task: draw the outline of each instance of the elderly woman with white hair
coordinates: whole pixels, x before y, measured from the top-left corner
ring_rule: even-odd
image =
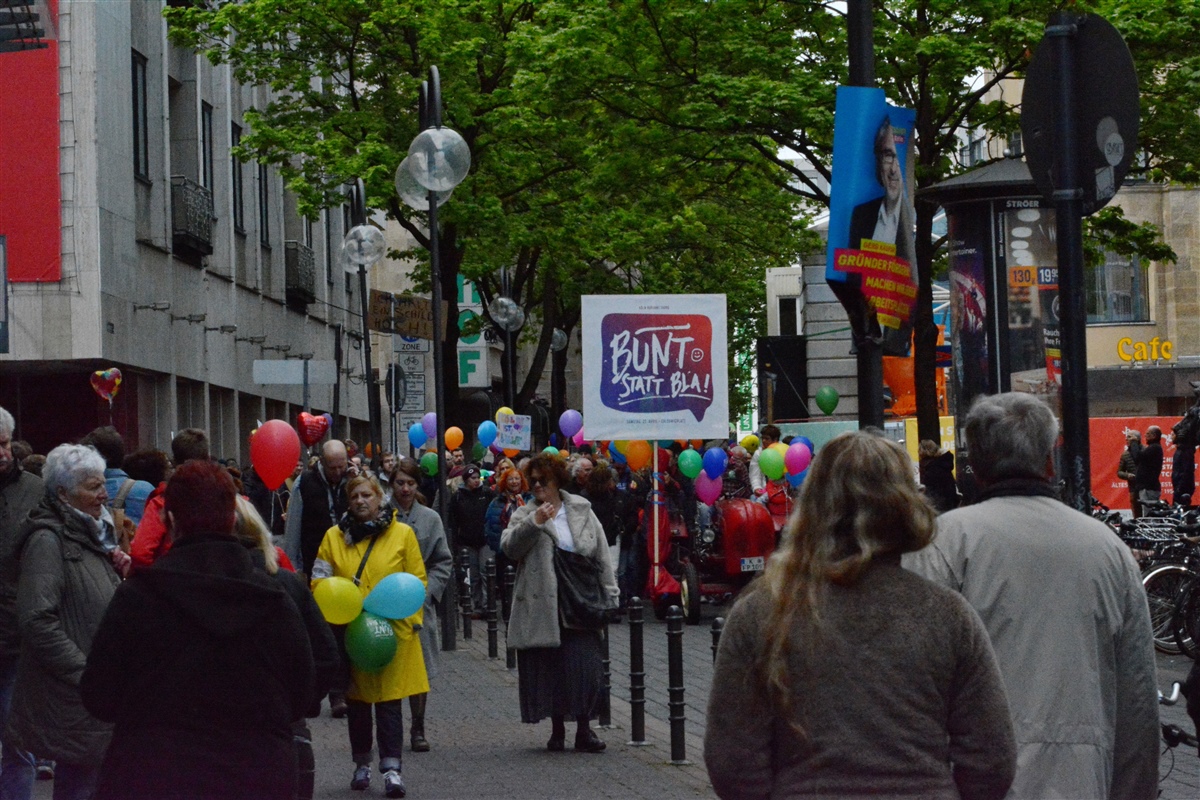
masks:
[[[62,445],[49,452],[44,470],[45,494],[18,533],[13,552],[21,553],[17,601],[18,624],[22,643],[8,731],[21,748],[56,761],[54,800],[91,797],[111,735],[111,726],[92,717],[83,706],[79,685],[92,641],[130,558],[116,547],[106,506],[105,461],[94,449],[80,445]]]

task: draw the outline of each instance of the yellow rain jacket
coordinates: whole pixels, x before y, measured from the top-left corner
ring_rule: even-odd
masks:
[[[352,666],[347,698],[368,703],[386,702],[430,691],[418,632],[412,627],[423,623],[423,608],[407,619],[390,621],[398,643],[396,656],[378,673],[366,673]],[[395,521],[379,535],[363,569],[359,585],[364,599],[379,581],[392,573],[409,572],[427,584],[425,568],[416,536],[411,526]],[[327,563],[332,567],[332,576],[353,580],[370,542],[370,537],[349,546],[340,527],[334,525],[326,532],[316,558]]]

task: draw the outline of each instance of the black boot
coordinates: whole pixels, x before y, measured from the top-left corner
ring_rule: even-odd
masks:
[[[424,719],[428,693],[410,695],[411,726],[410,737],[411,748],[413,752],[426,752],[430,751],[430,745],[424,734]]]
[[[563,716],[552,716],[552,735],[547,744],[547,750],[554,752],[561,752],[565,750],[565,721]]]
[[[588,720],[582,719],[577,722],[577,729],[574,747],[577,752],[598,753],[606,750],[606,743],[601,740],[589,727]]]

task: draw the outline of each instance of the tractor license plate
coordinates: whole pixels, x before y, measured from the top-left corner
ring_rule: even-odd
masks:
[[[740,560],[742,572],[759,572],[764,570],[765,565],[765,561],[764,557],[747,557]]]

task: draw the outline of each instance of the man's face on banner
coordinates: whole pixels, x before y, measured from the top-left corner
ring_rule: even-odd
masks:
[[[895,145],[889,124],[885,130],[881,129],[880,134],[877,138],[875,151],[876,163],[876,177],[885,190],[886,205],[889,210],[894,208],[900,199],[903,190],[902,175]]]

